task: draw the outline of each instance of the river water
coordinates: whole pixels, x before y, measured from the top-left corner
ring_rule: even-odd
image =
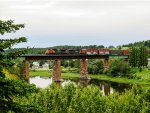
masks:
[[[64,81],[63,82],[59,82],[59,85],[60,83],[63,87],[64,86],[69,83],[80,84],[85,87],[88,85],[90,85],[90,84],[98,86],[102,91],[103,93],[103,95],[107,95],[111,94],[115,91],[119,92],[120,93],[125,91],[125,89],[131,89],[132,87],[132,85],[130,84],[123,84],[114,82],[106,81],[99,80],[95,79],[87,80],[71,79],[73,80],[68,79],[64,79]],[[41,88],[45,88],[52,84],[53,80],[52,82],[52,78],[44,77],[36,76],[38,77],[34,77],[30,78],[29,82],[32,84],[33,84],[37,85],[35,86]]]

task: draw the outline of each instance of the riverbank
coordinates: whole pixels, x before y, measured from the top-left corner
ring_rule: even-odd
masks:
[[[150,81],[149,80],[137,79],[130,79],[122,77],[114,77],[103,74],[95,75],[91,75],[90,73],[89,77],[92,79],[104,80],[114,82],[120,83],[131,84],[147,85],[150,85]],[[30,71],[30,75],[31,77],[40,76],[47,77],[51,77],[52,73],[52,71],[48,70],[39,70],[37,71],[33,70],[35,71]],[[65,72],[67,73],[62,73],[62,78],[65,79],[74,79],[79,78],[79,73],[75,73]]]

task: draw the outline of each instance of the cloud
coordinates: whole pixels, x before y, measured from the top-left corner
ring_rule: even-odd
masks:
[[[150,38],[149,28],[150,30],[150,0],[22,0],[24,1],[18,0],[0,0],[0,14],[1,19],[12,19],[16,21],[14,22],[21,23],[26,23],[26,28],[19,33],[28,37],[30,41],[36,37],[42,40],[44,36],[49,39],[46,40],[53,42],[65,43],[65,39],[69,43],[75,42],[73,41],[82,39],[82,41],[76,41],[79,43],[84,41],[89,45],[89,39],[95,37],[96,42],[90,42],[95,43],[100,42],[102,38],[106,44],[110,39],[110,43],[119,40],[120,37],[123,37],[130,42],[130,41],[137,40],[136,37],[141,38],[141,40]],[[55,37],[56,42],[50,37]],[[85,40],[88,36],[88,40],[87,40]],[[58,40],[61,38],[61,41]]]

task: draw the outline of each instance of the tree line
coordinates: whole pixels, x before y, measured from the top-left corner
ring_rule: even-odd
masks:
[[[127,44],[122,45],[122,47],[126,47],[139,46],[143,45],[149,48],[150,48],[150,40],[145,40],[147,41],[141,41]]]

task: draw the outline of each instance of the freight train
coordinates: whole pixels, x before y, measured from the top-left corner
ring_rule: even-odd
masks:
[[[74,50],[70,49],[64,50],[66,49],[59,49],[61,50],[57,49],[47,49],[45,53],[46,55],[53,54],[83,54],[94,55],[98,54],[99,55],[129,55],[129,50],[116,50],[102,49],[88,49]]]

